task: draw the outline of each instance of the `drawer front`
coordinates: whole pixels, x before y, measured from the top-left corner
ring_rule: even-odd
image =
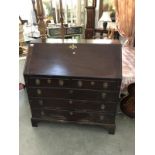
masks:
[[[85,122],[89,122],[106,123],[114,123],[115,117],[114,115],[99,113],[92,113],[91,111],[91,113],[72,111],[58,110],[60,111],[56,110],[47,110],[39,109],[37,110],[32,110],[32,117],[34,118],[38,118],[54,120],[55,122],[55,120],[60,121],[68,121]]]
[[[30,104],[32,109],[42,108],[46,108],[62,110],[72,110],[89,111],[94,111],[111,112],[115,112],[116,108],[116,103],[112,102],[114,103],[101,102],[97,101],[96,102],[84,100],[76,100],[68,99],[70,100],[58,99],[54,99],[38,98],[32,98],[34,99],[30,99]]]
[[[67,79],[50,78],[41,78],[37,77],[39,78],[35,77],[37,78],[28,78],[28,86],[31,87],[57,87],[68,88],[66,87],[70,88],[71,86],[71,80]]]
[[[88,89],[99,90],[109,90],[116,91],[120,89],[120,85],[119,81],[105,80],[89,80],[77,79],[73,79],[72,82],[72,88]]]
[[[118,101],[119,94],[118,92],[114,92],[98,91],[85,90],[71,89],[60,89],[44,88],[28,88],[28,93],[29,97],[40,97],[57,98],[69,99],[84,100],[92,100],[97,101],[95,100],[111,101]]]
[[[73,90],[72,98],[75,99],[87,100],[96,101],[96,100],[101,101],[101,100],[104,101],[112,101],[110,102],[118,101],[118,95],[120,95],[116,92],[112,92],[100,91],[96,91],[80,90]]]
[[[56,98],[70,98],[70,95],[69,90],[59,89],[55,89],[41,88],[28,88],[28,93],[29,97],[41,97]]]
[[[61,79],[55,78],[28,78],[28,86],[31,87],[51,87],[68,88],[74,88],[85,89],[102,90],[109,90],[116,91],[120,89],[120,82],[116,80],[117,81],[111,80],[93,80],[77,79],[65,79],[59,78]]]

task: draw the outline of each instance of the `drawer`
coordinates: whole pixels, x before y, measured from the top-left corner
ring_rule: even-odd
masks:
[[[97,80],[75,79],[71,79],[59,78],[61,79],[55,78],[39,78],[35,77],[37,78],[28,78],[28,86],[31,87],[51,87],[68,88],[72,88],[85,89],[102,90],[109,90],[116,91],[120,89],[120,81],[116,80]]]
[[[43,108],[57,109],[62,110],[72,110],[89,111],[96,111],[111,112],[111,113],[115,112],[117,103],[114,102],[112,103],[96,101],[95,102],[93,101],[81,100],[63,99],[55,99],[39,98],[33,98],[31,99],[30,100],[30,104],[32,109]]]
[[[40,97],[57,98],[69,99],[84,100],[92,100],[97,101],[95,100],[111,101],[118,101],[119,99],[119,93],[117,92],[98,91],[86,90],[80,89],[82,90],[76,89],[67,89],[51,88],[28,88],[28,93],[29,97]]]
[[[109,101],[114,102],[119,100],[119,93],[117,92],[99,91],[83,90],[73,90],[72,97],[73,99],[77,99],[77,100],[79,99],[84,100],[99,101],[103,100],[101,101]]]
[[[32,110],[32,117],[34,118],[38,118],[54,120],[61,121],[68,121],[85,122],[89,122],[104,123],[108,123],[106,124],[111,123],[109,124],[114,123],[115,117],[114,115],[106,114],[102,113],[84,112],[73,111],[61,110],[47,110],[39,109],[37,110]]]
[[[54,89],[50,88],[28,88],[28,93],[29,97],[41,97],[56,98],[70,98],[71,95],[69,91],[70,90],[60,89],[52,88]]]
[[[89,80],[77,79],[73,79],[72,82],[72,88],[88,89],[99,90],[109,90],[116,91],[120,89],[120,82],[116,80],[117,81],[111,80],[93,80],[87,79]]]
[[[71,80],[62,78],[58,79],[59,78],[46,78],[35,77],[31,78],[28,78],[27,83],[29,87],[58,87],[62,88],[60,87],[64,88],[62,87],[67,88],[67,87],[70,88],[71,86]]]

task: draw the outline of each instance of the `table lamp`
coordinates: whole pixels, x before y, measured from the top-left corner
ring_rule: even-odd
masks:
[[[111,22],[110,14],[111,13],[107,11],[103,11],[101,18],[99,20],[99,24],[102,23],[103,24],[103,28],[105,31],[107,27],[107,23],[110,22]]]

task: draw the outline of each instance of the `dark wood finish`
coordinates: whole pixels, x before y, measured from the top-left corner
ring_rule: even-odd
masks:
[[[87,13],[87,22],[85,32],[85,39],[92,39],[94,36],[95,22],[95,7],[93,6],[91,7],[86,7]]]
[[[65,110],[69,110],[74,111],[74,110],[78,111],[91,112],[95,110],[97,111],[104,112],[108,112],[106,113],[113,112],[111,113],[115,112],[115,110],[117,102],[98,101],[82,100],[68,99],[52,98],[53,99],[49,98],[35,97],[31,97],[31,99],[29,101],[32,109],[36,109],[40,108],[41,109],[43,107],[49,109]]]
[[[30,46],[24,72],[24,76],[30,105],[32,114],[31,122],[33,127],[37,127],[39,121],[59,122],[98,125],[103,126],[110,134],[114,134],[115,130],[115,115],[117,104],[119,101],[119,96],[122,74],[121,45],[118,41],[102,40],[81,40],[78,42],[74,40],[61,40],[47,39],[45,43],[41,43],[41,40],[35,40]]]
[[[121,72],[122,72],[121,64],[122,64],[121,58],[122,56],[120,50],[121,52],[121,46],[118,41],[112,41],[108,40],[102,41],[92,41],[88,42],[87,40],[82,40],[82,41],[76,44],[69,43],[69,41],[63,44],[57,43],[52,44],[48,43],[35,43],[35,46],[33,48],[33,52],[30,53],[30,57],[29,61],[26,66],[25,74],[47,76],[47,75],[51,75],[55,77],[73,77],[77,78],[90,77],[94,79],[95,80],[94,78],[99,78],[118,79],[122,78]],[[71,49],[72,45],[76,47],[75,48],[74,50]],[[95,57],[95,62],[94,60]]]
[[[33,127],[38,127],[38,123],[39,121],[32,118],[31,119],[31,123]]]
[[[123,112],[123,113],[132,118],[135,118],[135,83],[133,83],[129,85],[128,88],[128,95],[124,97],[123,98],[121,102],[120,107]]]
[[[77,88],[77,89],[82,87],[83,89],[100,90],[112,90],[116,91],[119,90],[119,87],[118,87],[120,83],[119,82],[121,81],[117,80],[108,79],[106,80],[98,80],[90,79],[82,80],[81,82],[81,78],[74,79],[68,78],[58,78],[44,77],[39,77],[39,79],[38,80],[35,76],[30,78],[29,77],[28,82],[27,80],[29,86],[34,87],[39,86],[37,87],[45,88],[51,86],[49,87],[55,88],[60,87],[60,85],[63,81],[63,88]]]

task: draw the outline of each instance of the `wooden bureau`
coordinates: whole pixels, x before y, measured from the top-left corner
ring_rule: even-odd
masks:
[[[30,46],[25,66],[24,75],[32,116],[31,120],[32,126],[36,127],[40,121],[59,122],[66,122],[96,125],[100,125],[107,129],[113,135],[115,131],[115,116],[117,103],[119,102],[119,97],[122,74],[122,66],[121,45],[118,41],[102,40],[79,40],[81,41],[70,40],[48,39],[43,43],[39,40],[34,41]]]

